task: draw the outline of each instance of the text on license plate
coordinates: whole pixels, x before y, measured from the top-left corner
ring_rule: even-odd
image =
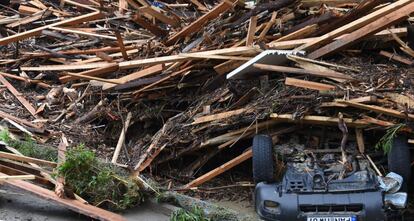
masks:
[[[357,221],[356,217],[352,216],[341,216],[343,217],[337,216],[339,217],[307,217],[307,221]]]

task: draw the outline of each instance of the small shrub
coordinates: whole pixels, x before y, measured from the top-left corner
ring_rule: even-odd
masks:
[[[125,176],[120,175],[116,168],[109,164],[101,162],[97,159],[92,151],[86,149],[82,144],[76,147],[67,151],[65,162],[59,166],[57,171],[59,175],[64,177],[67,185],[72,187],[75,192],[85,198],[87,201],[96,206],[100,206],[115,210],[122,210],[138,204],[142,200],[143,196],[137,183]]]

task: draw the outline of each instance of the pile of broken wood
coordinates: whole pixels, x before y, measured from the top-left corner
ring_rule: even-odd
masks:
[[[414,52],[405,39],[411,32],[409,15],[414,12],[414,1],[356,0],[320,1],[310,0],[279,0],[253,3],[240,0],[208,1],[191,0],[187,1],[107,0],[31,0],[22,2],[5,2],[0,11],[0,33],[2,100],[0,115],[13,133],[30,135],[38,142],[58,146],[62,133],[68,137],[70,145],[82,142],[116,165],[129,168],[133,177],[148,172],[170,180],[170,185],[186,189],[197,187],[250,158],[252,154],[248,144],[255,133],[264,132],[276,135],[295,131],[298,127],[286,126],[290,123],[337,126],[339,112],[343,113],[346,125],[355,129],[358,138],[362,138],[365,130],[381,129],[413,120],[414,97],[410,67],[413,63]],[[210,171],[200,170],[204,165],[215,161],[218,156],[228,152],[239,155]],[[364,143],[359,139],[359,150],[364,153]],[[404,130],[411,133],[410,127],[405,125]]]

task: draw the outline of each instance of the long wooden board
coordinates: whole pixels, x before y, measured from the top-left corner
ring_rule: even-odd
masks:
[[[338,73],[340,72],[328,71],[319,71],[302,69],[283,66],[272,65],[262,64],[254,64],[253,66],[259,69],[269,71],[285,73],[302,74],[306,74],[320,77],[333,78],[345,79],[349,80],[353,80],[353,78],[344,74]]]
[[[303,88],[308,89],[323,91],[335,90],[335,86],[330,85],[316,82],[303,80],[292,78],[288,78],[288,76],[285,80],[285,85]]]
[[[249,148],[249,149],[240,155],[224,164],[203,175],[187,184],[184,188],[187,189],[191,188],[196,187],[206,182],[223,173],[236,166],[245,161],[253,156],[253,153],[251,148]]]
[[[30,193],[40,197],[49,201],[55,202],[57,204],[67,208],[78,213],[80,213],[90,217],[96,219],[103,221],[125,221],[126,219],[120,215],[113,213],[91,205],[85,204],[79,200],[75,200],[59,198],[54,192],[43,188],[31,183],[25,181],[19,180],[6,180],[5,183],[20,189],[30,192]],[[0,175],[7,175],[0,172]]]
[[[339,119],[340,118],[321,116],[308,115],[296,120],[292,114],[278,114],[274,113],[269,116],[276,121],[292,123],[306,124],[325,125],[329,125],[334,126],[338,125]],[[356,120],[349,118],[343,118],[347,126],[352,127],[366,127],[370,125],[371,124],[363,120]]]
[[[23,156],[21,156],[14,154],[1,151],[0,152],[0,157],[3,158],[10,159],[18,161],[34,163],[38,164],[45,165],[53,167],[56,167],[57,165],[56,163],[49,161],[39,159]]]
[[[186,54],[175,55],[143,59],[129,61],[119,62],[120,69],[125,69],[134,68],[147,65],[160,64],[164,63],[173,62],[193,60],[193,58],[186,56],[182,56]],[[227,48],[200,52],[188,53],[190,55],[197,55],[201,56],[212,55],[234,55],[251,54],[255,54],[260,52],[261,50],[255,47],[250,47],[242,46],[244,47]]]

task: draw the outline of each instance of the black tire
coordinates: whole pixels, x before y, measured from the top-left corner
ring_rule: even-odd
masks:
[[[411,160],[409,147],[407,141],[408,140],[406,136],[400,135],[393,139],[393,145],[389,153],[388,154],[388,170],[391,172],[397,173],[403,177],[403,184],[401,190],[402,191],[407,191],[408,184],[406,184],[410,181],[411,175]]]
[[[253,178],[256,183],[263,182],[269,182],[269,183],[274,181],[274,171],[273,150],[273,146],[271,137],[266,135],[256,135],[253,140]]]

